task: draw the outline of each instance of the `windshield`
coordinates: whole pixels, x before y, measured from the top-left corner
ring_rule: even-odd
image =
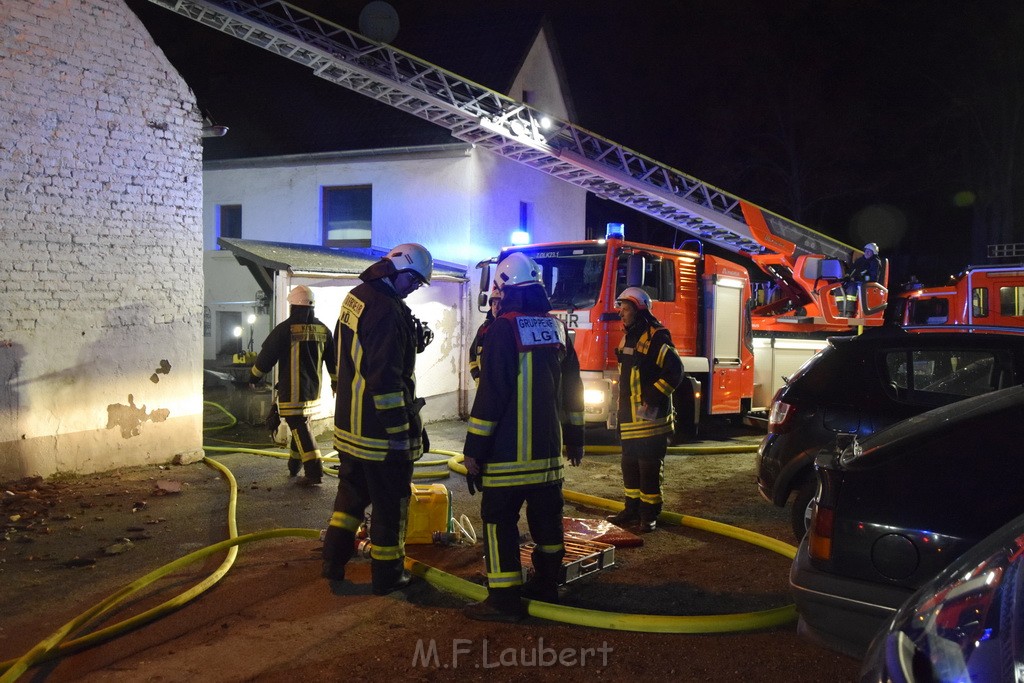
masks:
[[[600,293],[606,253],[603,247],[577,247],[567,248],[541,248],[523,251],[537,262],[543,269],[543,279],[553,308],[569,310],[594,307]]]

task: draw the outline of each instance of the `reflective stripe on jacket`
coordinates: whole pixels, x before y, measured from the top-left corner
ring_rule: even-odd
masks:
[[[413,460],[422,456],[420,405],[415,396],[415,326],[411,312],[389,283],[378,279],[360,284],[349,293],[343,302],[335,332],[337,343],[338,381],[335,417],[334,448],[364,460],[383,461],[389,451],[408,450]]]
[[[563,436],[567,445],[583,446],[583,390],[576,353],[562,321],[546,313],[510,313],[497,317],[488,327],[480,365],[480,384],[471,412],[465,448],[465,456],[474,458],[481,466],[483,485],[493,487],[542,485],[560,482],[563,478],[562,461]]]
[[[672,432],[674,427],[672,400],[672,394],[684,378],[682,363],[673,345],[669,331],[665,327],[651,325],[639,320],[627,330],[616,351],[620,367],[618,414],[621,439],[638,439]],[[656,412],[646,420],[641,414],[643,404]]]

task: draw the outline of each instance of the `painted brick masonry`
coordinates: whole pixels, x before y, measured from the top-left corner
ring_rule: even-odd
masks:
[[[0,102],[0,268],[4,274],[0,282],[0,479],[35,474],[104,471],[118,466],[170,461],[178,454],[193,458],[202,444],[202,188],[201,117],[192,93],[133,14],[120,0],[5,0],[0,6],[0,80],[6,91]]]

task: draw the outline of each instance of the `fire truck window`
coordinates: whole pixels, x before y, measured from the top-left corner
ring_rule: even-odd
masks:
[[[923,325],[942,324],[948,321],[949,302],[945,299],[939,298],[921,298],[916,300],[911,304],[912,308],[912,323],[916,325]]]
[[[547,257],[542,256],[534,259],[543,267],[543,277],[550,296],[552,306],[557,309],[589,308],[595,304],[600,290],[604,254],[587,254]]]
[[[973,317],[987,317],[989,313],[989,302],[988,289],[984,287],[972,288],[972,313]]]
[[[1004,316],[1024,316],[1024,287],[1018,286],[1009,286],[1007,287],[1001,287],[999,291],[1000,305],[1000,314]]]

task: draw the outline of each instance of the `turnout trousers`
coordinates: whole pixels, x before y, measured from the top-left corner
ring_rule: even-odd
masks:
[[[370,527],[371,557],[376,563],[383,562],[400,567],[405,555],[404,548],[408,502],[411,492],[413,462],[407,459],[393,461],[389,459],[380,462],[361,459],[345,453],[339,453],[339,482],[332,516],[324,539],[323,560],[343,566],[355,553],[355,534],[364,517],[366,508],[372,504],[372,515]]]
[[[664,460],[666,455],[668,434],[661,434],[644,438],[622,440],[622,453],[621,466],[625,496],[628,504],[631,500],[640,502],[638,507],[641,518],[645,521],[656,519],[662,508],[662,499],[661,486],[663,479]]]
[[[518,524],[521,508],[525,504],[528,527],[535,546],[532,558],[537,581],[549,585],[553,590],[557,586],[558,574],[565,553],[562,515],[563,499],[561,483],[533,487],[487,487],[482,490],[481,513],[484,530],[485,555],[490,599],[503,603],[502,592],[518,601],[519,590],[523,583]]]

